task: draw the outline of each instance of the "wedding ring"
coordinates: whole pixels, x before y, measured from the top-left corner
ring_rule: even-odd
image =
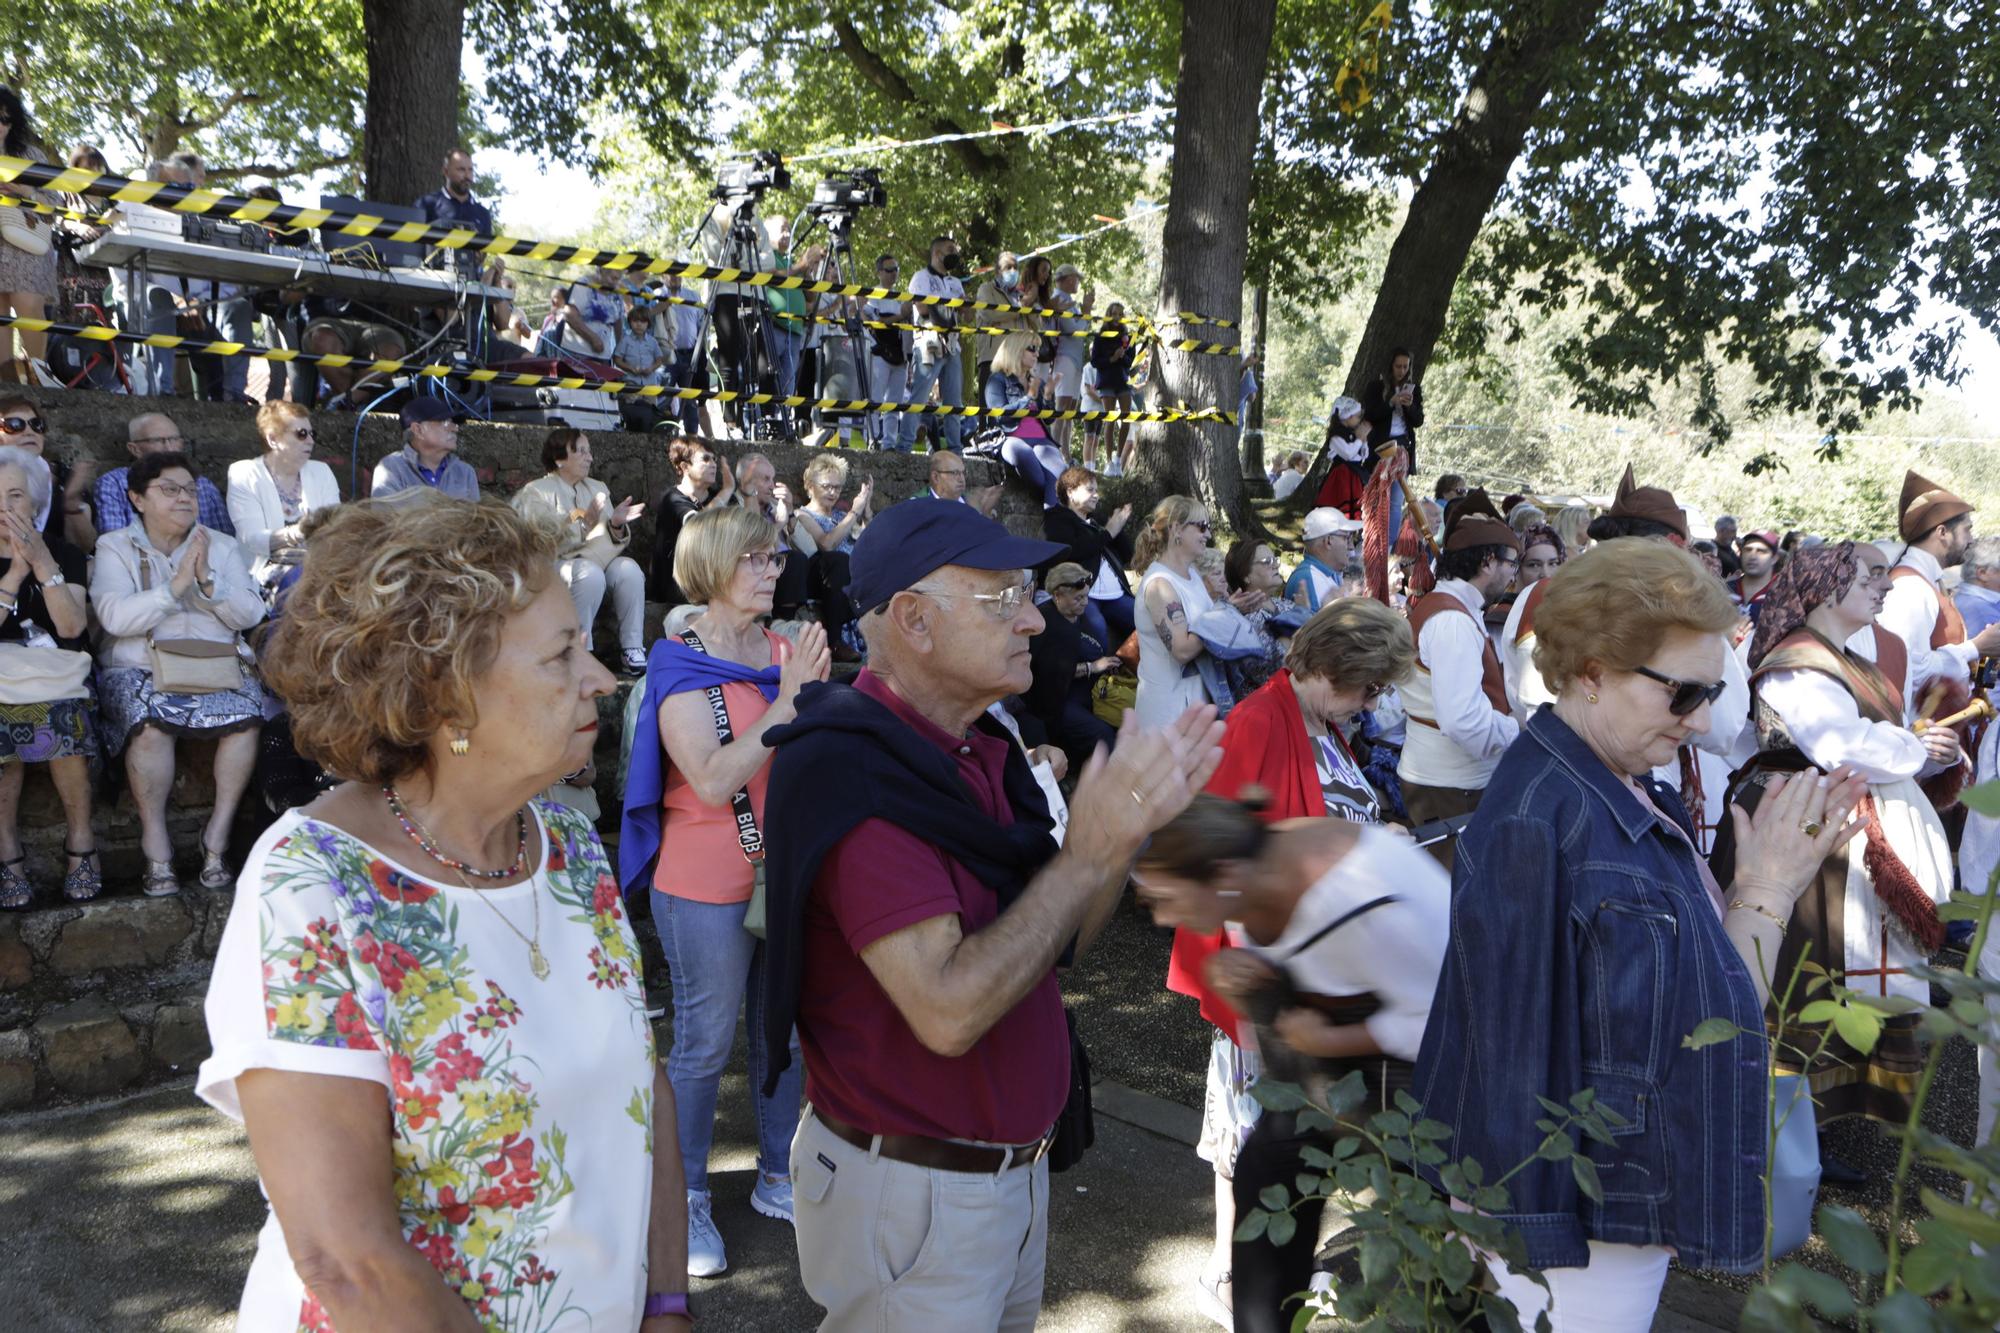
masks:
[[[1130,793],[1136,805],[1143,809],[1145,805],[1145,799],[1136,789]]]
[[[1823,826],[1819,820],[1806,820],[1801,823],[1800,827],[1802,832],[1809,838],[1815,838],[1821,833]]]

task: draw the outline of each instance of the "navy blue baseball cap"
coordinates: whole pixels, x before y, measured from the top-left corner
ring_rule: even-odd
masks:
[[[964,503],[926,497],[902,501],[886,509],[866,528],[851,557],[849,595],[862,615],[886,605],[896,593],[907,590],[940,568],[953,565],[982,570],[1030,569],[1069,549],[1060,544],[1014,536],[1005,527]]]
[[[401,409],[400,420],[404,430],[421,423],[454,420],[455,414],[442,398],[428,395],[419,395],[412,398]]]

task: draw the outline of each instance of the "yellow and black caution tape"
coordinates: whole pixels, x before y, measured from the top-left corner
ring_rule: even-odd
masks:
[[[1197,422],[1235,425],[1235,414],[1225,409],[1175,409],[1131,412],[1034,409],[994,409],[978,406],[815,399],[802,396],[672,387],[586,377],[521,374],[494,367],[425,363],[396,359],[373,359],[346,354],[321,354],[165,334],[137,334],[97,325],[76,325],[16,316],[0,316],[0,327],[70,336],[90,341],[139,345],[195,355],[246,356],[277,363],[299,362],[332,369],[351,368],[364,373],[446,379],[516,388],[552,388],[595,391],[618,397],[695,401],[699,400],[813,408],[842,413],[885,412],[1007,420],[1041,420],[1119,422]]]
[[[32,212],[46,216],[105,226],[107,219],[104,215],[94,215],[75,209],[44,204],[38,201],[26,200],[6,195],[0,195],[0,206]]]
[[[1052,318],[1106,318],[964,298],[939,297],[856,284],[841,284],[778,273],[674,261],[635,250],[607,250],[479,233],[465,227],[386,219],[375,215],[306,207],[210,190],[133,179],[0,155],[0,183],[21,183],[60,192],[96,196],[190,214],[220,213],[235,221],[296,230],[329,229],[357,239],[379,239],[506,257],[591,266],[638,275],[657,275],[783,290],[901,300],[951,310],[985,310]],[[1187,322],[1226,323],[1198,318]]]

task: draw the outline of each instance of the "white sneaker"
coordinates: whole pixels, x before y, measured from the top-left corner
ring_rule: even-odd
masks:
[[[691,1276],[710,1277],[723,1273],[728,1267],[723,1241],[712,1218],[710,1196],[707,1191],[687,1191],[687,1208],[689,1229],[687,1271]]]
[[[1193,1301],[1195,1312],[1208,1318],[1225,1329],[1234,1329],[1232,1274],[1225,1271],[1215,1277],[1212,1285],[1210,1275],[1206,1273],[1197,1276],[1197,1289]]]
[[[793,1186],[789,1177],[773,1180],[759,1172],[758,1180],[750,1199],[753,1209],[761,1215],[795,1225]]]

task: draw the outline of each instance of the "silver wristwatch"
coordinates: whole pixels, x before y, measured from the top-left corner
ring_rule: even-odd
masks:
[[[41,580],[41,587],[46,588],[64,585],[67,581],[58,570],[45,580]]]

